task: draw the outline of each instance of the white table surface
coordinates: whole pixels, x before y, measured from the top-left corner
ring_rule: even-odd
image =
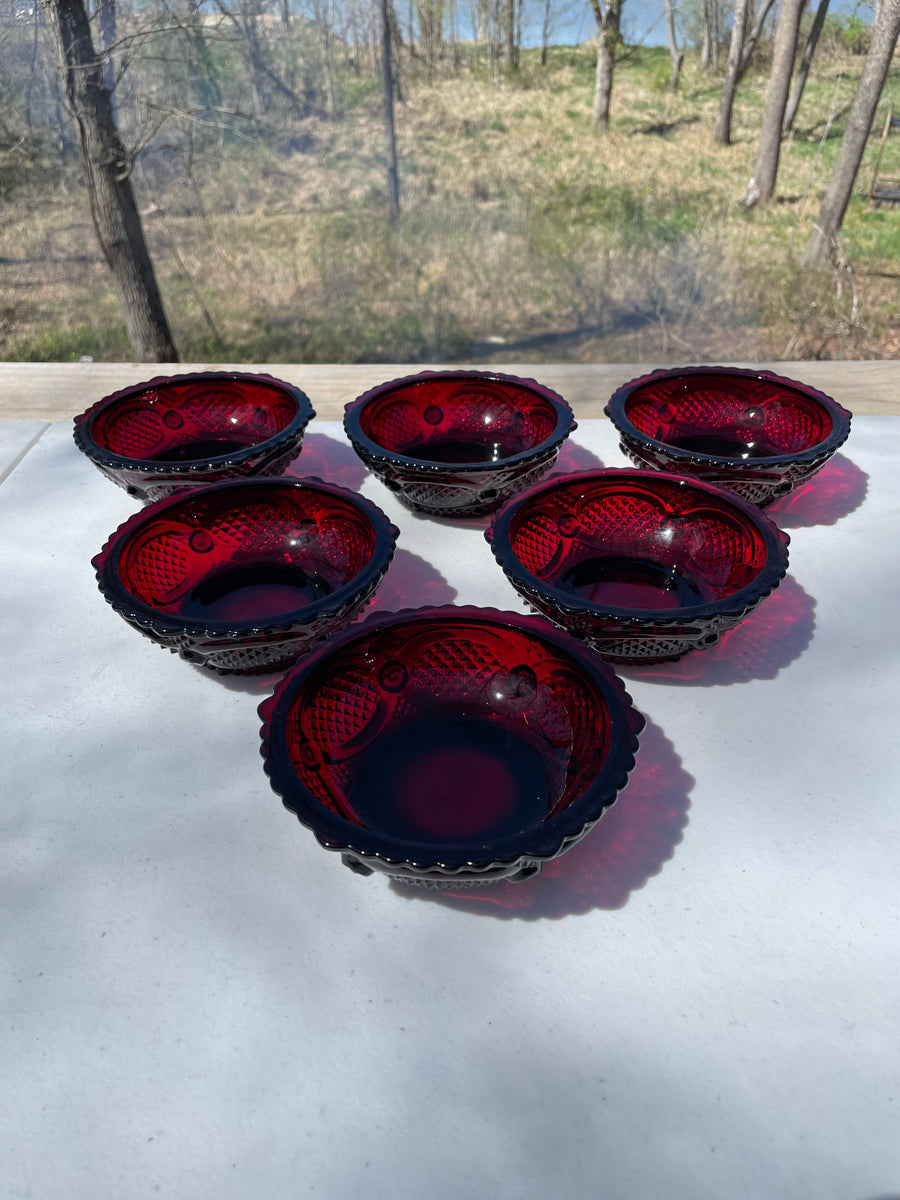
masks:
[[[900,419],[863,417],[840,455],[799,498],[770,511],[792,535],[789,579],[724,645],[668,666],[621,672],[648,725],[635,771],[618,804],[583,843],[531,882],[488,889],[469,899],[400,890],[381,877],[358,878],[320,847],[270,791],[258,753],[260,682],[224,682],[184,663],[136,634],[102,601],[88,560],[136,505],[76,452],[66,423],[46,430],[0,484],[2,672],[0,1197],[235,1198],[602,1200],[874,1200],[900,1194],[898,785]],[[315,422],[295,470],[361,488],[401,526],[400,550],[376,601],[384,609],[446,601],[522,608],[496,567],[475,521],[461,527],[409,515],[357,462],[336,424]],[[584,422],[572,438],[560,466],[625,465],[608,422]]]
[[[0,421],[0,484],[49,427],[48,422],[34,421]]]

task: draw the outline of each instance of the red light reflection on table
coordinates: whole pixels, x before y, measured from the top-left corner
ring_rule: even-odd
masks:
[[[358,490],[368,474],[368,470],[350,446],[346,443],[321,433],[305,433],[300,455],[292,462],[286,473],[295,478],[316,477],[352,490]]]
[[[625,905],[631,893],[661,871],[682,838],[694,780],[659,727],[648,721],[642,735],[635,768],[618,800],[586,838],[561,857],[544,864],[540,875],[521,883],[501,883],[456,891],[437,891],[394,882],[393,889],[407,898],[428,900],[456,908],[498,917],[555,918],[583,913],[595,909],[618,909]]]
[[[562,446],[556,462],[547,474],[548,477],[562,475],[580,471],[604,469],[605,465],[600,458],[589,449],[577,443],[570,437]]]
[[[396,612],[406,608],[450,604],[456,599],[457,592],[433,564],[409,551],[397,548],[387,573],[378,588],[368,612]]]
[[[788,575],[780,585],[748,618],[722,636],[719,642],[710,648],[691,652],[676,662],[634,666],[617,665],[615,670],[629,679],[679,685],[724,685],[756,679],[771,679],[801,655],[811,642],[815,626],[815,600]]]
[[[836,454],[809,480],[765,509],[766,515],[780,527],[787,529],[834,523],[855,510],[865,500],[868,484],[868,475],[842,454]]]

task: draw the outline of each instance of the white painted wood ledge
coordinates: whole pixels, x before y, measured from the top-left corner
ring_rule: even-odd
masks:
[[[442,366],[480,366],[484,364],[261,364],[34,363],[0,362],[0,420],[53,421],[70,419],[107,394],[158,375],[209,369],[235,369],[265,372],[301,387],[309,396],[320,420],[340,420],[345,404],[369,388],[387,380]],[[783,362],[730,364],[766,368],[821,389],[855,414],[900,414],[900,363],[882,361]],[[621,384],[658,366],[679,364],[632,364],[494,363],[484,368],[538,379],[564,396],[580,418],[599,418],[611,393]]]

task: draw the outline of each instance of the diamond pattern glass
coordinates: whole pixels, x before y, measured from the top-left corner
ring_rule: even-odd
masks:
[[[728,489],[754,504],[765,506],[815,474],[849,436],[851,415],[831,398],[805,384],[762,371],[717,367],[693,367],[658,371],[624,385],[611,398],[605,410],[619,431],[622,450],[637,466],[692,475]]]
[[[624,787],[643,723],[616,677],[601,660],[537,619],[491,610],[445,607],[375,617],[341,635],[297,666],[262,706],[263,753],[273,788],[327,848],[341,851],[347,864],[362,874],[376,870],[434,886],[525,877],[583,837]]]
[[[489,372],[451,371],[426,373],[386,383],[371,390],[346,407],[344,426],[358,455],[409,508],[437,515],[466,517],[494,510],[509,496],[540,477],[556,460],[561,444],[575,426],[571,410],[560,396],[534,381]]]
[[[185,491],[151,505],[121,526],[94,560],[101,591],[117,611],[144,634],[191,661],[222,672],[273,670],[290,662],[316,642],[348,623],[374,592],[392,558],[397,531],[374,505],[353,493],[318,480],[244,480]]]
[[[517,591],[537,609],[574,636],[584,638],[605,657],[618,662],[664,661],[715,643],[724,631],[741,621],[776,587],[786,572],[788,538],[753,506],[726,491],[686,478],[645,471],[597,469],[548,481],[511,500],[497,515],[486,535],[497,561]]]
[[[75,443],[109,478],[143,501],[159,498],[183,486],[265,474],[280,474],[299,452],[305,427],[315,412],[303,391],[270,376],[223,372],[203,372],[160,378],[123,390],[105,398],[75,419]]]

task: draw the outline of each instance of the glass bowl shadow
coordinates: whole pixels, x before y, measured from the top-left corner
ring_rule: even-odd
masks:
[[[610,469],[578,473],[544,481],[506,504],[485,534],[498,564],[519,594],[542,614],[613,662],[634,664],[677,660],[689,651],[711,647],[776,588],[786,573],[788,538],[759,509],[731,493],[693,479],[649,471]]]
[[[182,487],[262,475],[279,475],[299,453],[305,428],[315,414],[308,397],[299,388],[267,375],[212,371],[160,377],[110,394],[74,419],[74,443],[111,480],[145,502],[165,496]]]
[[[627,782],[643,723],[617,677],[601,659],[534,617],[479,608],[445,606],[370,617],[300,662],[261,706],[263,758],[273,789],[326,849],[340,852],[346,866],[364,876],[376,871],[424,886],[451,887],[523,880],[576,843],[594,826]]]
[[[373,594],[391,562],[398,531],[375,505],[351,492],[319,480],[265,479],[238,481],[185,490],[149,505],[120,526],[93,561],[101,593],[116,611],[141,633],[192,663],[222,673],[262,673],[285,667],[310,648],[350,622]]]
[[[659,370],[625,384],[613,394],[605,410],[619,433],[621,450],[638,466],[694,476],[728,490],[761,507],[788,493],[815,474],[848,438],[852,415],[831,398],[811,386],[761,370],[709,366]]]
[[[497,509],[506,499],[542,476],[555,462],[563,441],[576,426],[570,406],[556,393],[533,380],[486,371],[451,370],[422,373],[388,382],[373,388],[345,407],[344,429],[358,456],[407,507],[420,512],[449,518],[478,516]]]

